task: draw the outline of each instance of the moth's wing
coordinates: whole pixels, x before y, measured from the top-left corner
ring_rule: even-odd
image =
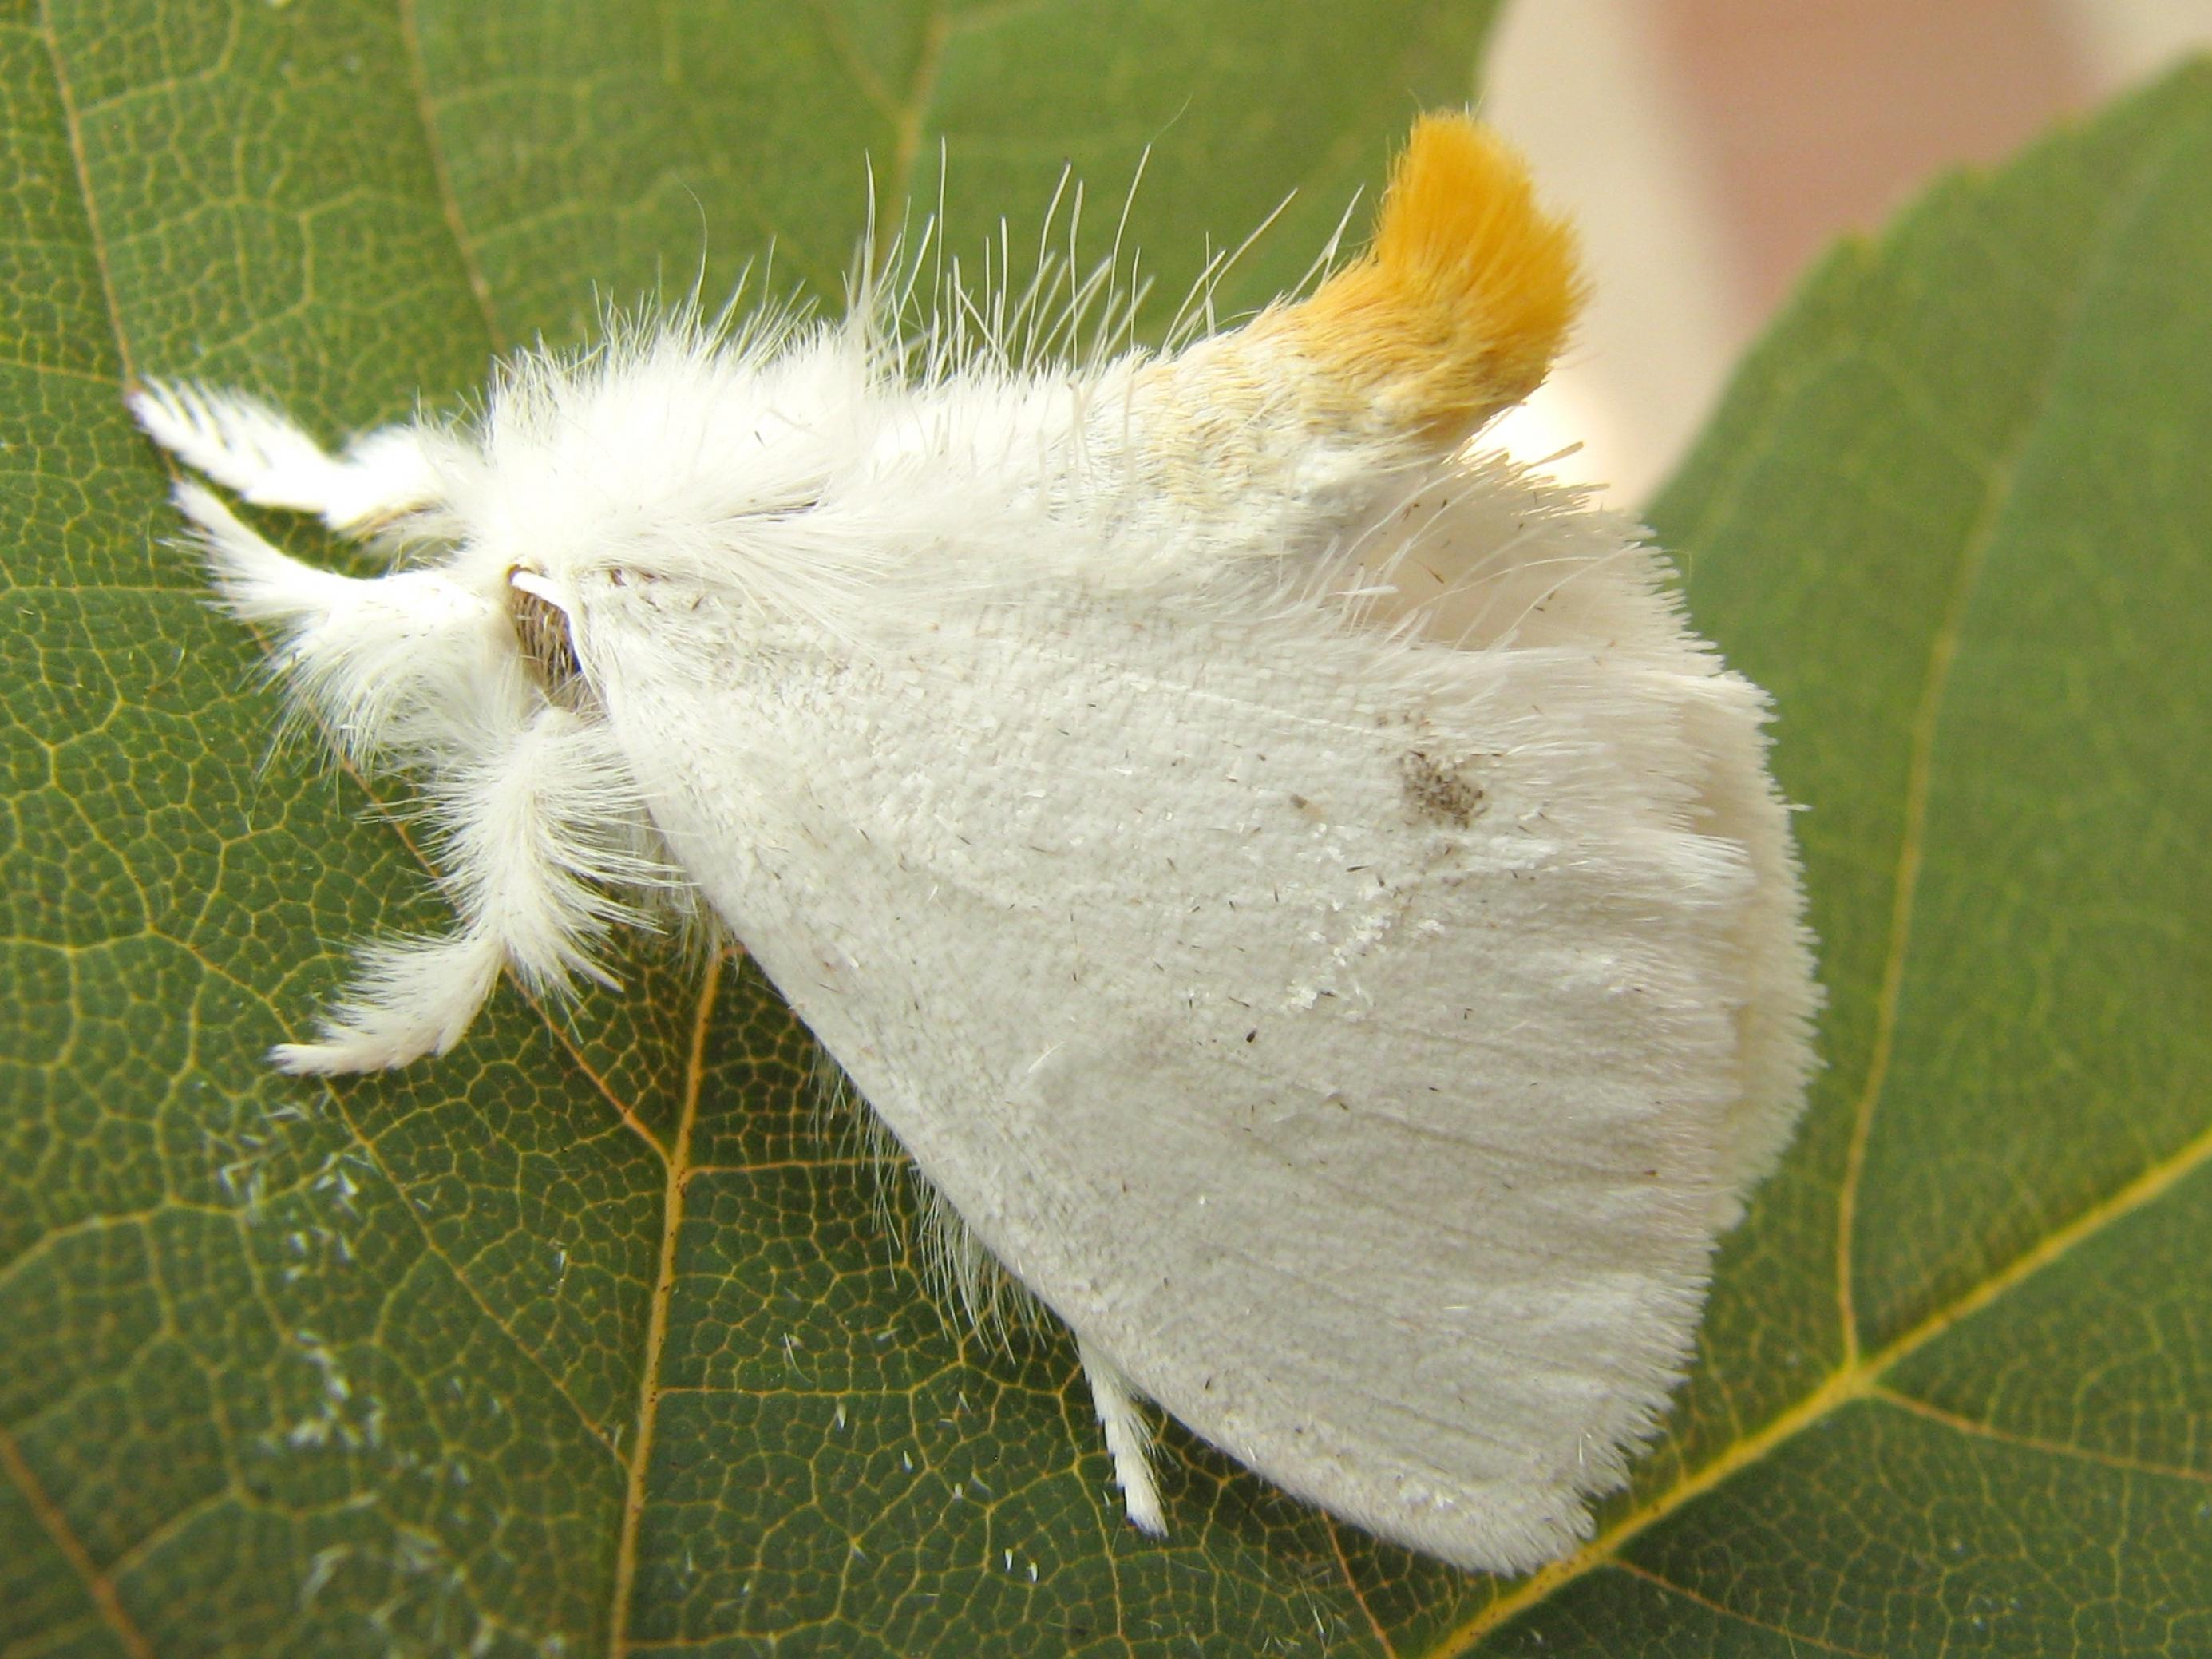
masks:
[[[1578,492],[1523,473],[1500,457],[1481,457],[1422,479],[1364,554],[1371,572],[1395,589],[1374,619],[1416,626],[1424,638],[1470,650],[1602,647],[1611,654],[1693,674],[1717,672],[1718,657],[1687,630],[1659,562],[1629,522],[1583,508]],[[1741,845],[1755,872],[1753,893],[1734,930],[1744,1001],[1740,1013],[1741,1090],[1726,1139],[1730,1174],[1716,1205],[1723,1227],[1739,1219],[1746,1191],[1772,1170],[1796,1126],[1813,1059],[1808,1033],[1820,1002],[1788,810],[1768,770],[1764,696],[1740,677],[1725,677],[1683,705],[1695,824],[1705,834]]]
[[[1284,1486],[1383,1535],[1474,1568],[1527,1568],[1587,1531],[1586,1498],[1619,1484],[1689,1353],[1742,1100],[1743,928],[1759,886],[1746,847],[1700,831],[1707,724],[1756,734],[1758,694],[1690,651],[1613,654],[1582,645],[1468,652],[1413,650],[1290,611],[1195,628],[1154,606],[1079,603],[1057,613],[949,612],[924,663],[720,639],[696,610],[672,629],[651,611],[671,601],[636,585],[580,608],[579,637],[672,851],[982,1242],[1097,1353],[1193,1429]]]
[[[1731,675],[1727,679],[1736,692],[1756,700],[1756,711],[1748,717],[1739,699],[1721,696],[1698,699],[1685,708],[1686,732],[1701,763],[1694,812],[1700,832],[1741,846],[1753,873],[1752,885],[1729,931],[1731,981],[1737,988],[1738,1089],[1723,1133],[1723,1184],[1717,1196],[1716,1218],[1724,1231],[1741,1219],[1750,1190],[1778,1166],[1803,1109],[1808,1082],[1818,1063],[1811,1036],[1823,997],[1814,973],[1814,938],[1806,921],[1802,868],[1790,826],[1790,810],[1768,769],[1768,742],[1761,724],[1765,699],[1748,683]]]
[[[1577,720],[1618,697],[1661,710],[1724,690],[1708,678],[1609,672],[1601,684],[1564,684],[1562,663],[1487,660],[1490,754],[1472,766],[1407,727],[1307,725],[1239,708],[1235,790],[1179,808],[1193,823],[1137,881],[1142,902],[1101,893],[1091,912],[1118,946],[1045,1009],[1033,1060],[1003,1083],[1008,1141],[989,1155],[1037,1172],[1024,1191],[987,1168],[937,1177],[1018,1273],[1145,1390],[1195,1430],[1292,1491],[1387,1536],[1474,1567],[1522,1569],[1558,1554],[1586,1529],[1586,1499],[1624,1479],[1626,1455],[1651,1430],[1690,1352],[1741,1095],[1732,923],[1752,896],[1746,855],[1679,824],[1628,769],[1666,754],[1664,733],[1632,743],[1615,724]],[[1463,827],[1449,816],[1472,787],[1483,791]]]

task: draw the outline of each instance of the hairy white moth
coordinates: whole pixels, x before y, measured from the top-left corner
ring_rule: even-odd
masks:
[[[132,407],[154,439],[222,486],[410,552],[390,574],[354,580],[281,554],[196,483],[176,489],[231,610],[278,633],[290,689],[357,763],[410,773],[435,809],[450,934],[373,945],[317,1040],[275,1051],[295,1073],[394,1067],[453,1045],[505,969],[540,988],[597,975],[597,948],[654,896],[701,899],[776,984],[982,1248],[1074,1331],[1130,1519],[1162,1531],[1142,1399],[1285,1487],[1381,1535],[1474,1569],[1525,1570],[1568,1549],[1656,1425],[1692,1346],[1714,1241],[1779,1155],[1802,1105],[1816,994],[1786,811],[1765,769],[1765,699],[1686,627],[1661,558],[1626,525],[1466,441],[1541,380],[1579,297],[1570,233],[1535,208],[1520,164],[1469,118],[1418,125],[1365,252],[1311,293],[1176,353],[1026,362],[996,341],[902,340],[896,308],[866,298],[842,323],[641,326],[591,356],[521,355],[470,428],[419,422],[372,433],[335,457],[250,398],[149,383]]]

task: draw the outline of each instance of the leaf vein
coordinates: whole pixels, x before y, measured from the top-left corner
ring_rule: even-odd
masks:
[[[101,1619],[132,1659],[154,1659],[154,1650],[122,1605],[112,1579],[97,1565],[58,1505],[53,1502],[23,1456],[12,1434],[0,1428],[0,1468],[21,1493],[57,1548],[79,1577]]]
[[[914,182],[927,108],[933,100],[953,23],[944,0],[934,0],[925,21],[922,42],[905,100],[896,111],[894,122],[895,148],[888,205],[894,213],[902,213]],[[878,259],[889,257],[890,240],[883,239],[872,252]]]
[[[1353,1571],[1343,1547],[1340,1524],[1334,1516],[1323,1513],[1324,1528],[1334,1558],[1356,1605],[1371,1629],[1382,1652],[1389,1659],[1397,1659],[1397,1651],[1387,1632],[1371,1607]]]
[[[2093,1205],[1870,1355],[1862,1351],[1849,1310],[1847,1280],[1838,1286],[1847,1342],[1844,1359],[1825,1380],[1753,1434],[1738,1440],[1702,1466],[1628,1511],[1578,1550],[1522,1580],[1448,1634],[1435,1650],[1437,1659],[1462,1655],[1509,1620],[1597,1567],[1615,1564],[1621,1546],[1847,1404],[1870,1397],[1879,1377],[1893,1365],[2120,1218],[2159,1197],[2212,1157],[2212,1127],[2104,1200]],[[2185,134],[2146,159],[2124,186],[2112,191],[2075,295],[2074,311],[2086,306],[2094,275],[2109,261],[2116,232],[2169,167]],[[2023,422],[2021,436],[1992,469],[1989,494],[1966,539],[1983,531],[1984,543],[2009,495],[2017,461],[2046,413],[2069,324],[2061,328],[2032,416]],[[1901,963],[1904,950],[1902,923],[1910,920],[1910,896],[1904,892],[1901,913],[1893,911],[1890,957]],[[1896,992],[1887,963],[1878,1019],[1885,1029],[1894,1022]],[[1930,731],[1941,688],[1931,648],[1931,690],[1914,725],[1917,735],[1924,718]],[[1900,888],[1906,889],[1917,862],[1917,838],[1908,811],[1905,846],[1911,849],[1911,868],[1900,851]],[[1869,1116],[1882,1073],[1870,1059],[1869,1084],[1859,1104]],[[1963,547],[1961,580],[1954,587],[1954,605],[1969,589],[1973,570]],[[1849,1220],[1838,1218],[1839,1258],[1847,1260]],[[1848,1168],[1843,1197],[1848,1217],[1856,1164]],[[1955,627],[1956,613],[1946,615],[1945,629]],[[1854,1121],[1855,1142],[1866,1130]]]
[[[2115,239],[2171,161],[2170,148],[2145,159],[2126,186],[2106,198],[2092,245],[2051,335],[2050,351],[2009,445],[1990,464],[1983,497],[1961,542],[1953,585],[1929,649],[1926,675],[1911,730],[1906,785],[1888,939],[1875,1005],[1875,1030],[1865,1079],[1856,1100],[1838,1200],[1836,1261],[1838,1309],[1846,1370],[1857,1362],[1861,1346],[1854,1264],[1857,1202],[1876,1113],[1893,1060],[1911,942],[1942,708],[1972,596],[2018,487],[2020,463],[2045,428],[2070,345],[2099,278],[2112,260]]]
[[[2089,1462],[2124,1472],[2191,1481],[2212,1486],[2212,1471],[2156,1462],[2008,1430],[1966,1416],[1886,1386],[1878,1385],[1871,1389],[1868,1396],[1961,1433],[2054,1457]]]
[[[1652,1570],[1633,1563],[1616,1560],[1610,1565],[1613,1569],[1645,1582],[1667,1593],[1681,1597],[1729,1621],[1780,1635],[1794,1644],[1804,1643],[1824,1653],[1845,1656],[1847,1659],[1880,1659],[1880,1656],[1805,1634],[1743,1613],[1668,1579]]]
[[[2212,1127],[2101,1204],[2095,1205],[1881,1351],[1836,1371],[1794,1406],[1652,1498],[1629,1511],[1577,1553],[1536,1572],[1499,1596],[1449,1636],[1437,1651],[1439,1659],[1468,1652],[1473,1644],[1514,1615],[1597,1567],[1613,1564],[1620,1547],[1847,1404],[1874,1396],[1880,1377],[1893,1365],[2114,1223],[2158,1199],[2187,1176],[2212,1161]]]
[[[611,1659],[623,1659],[629,1648],[629,1613],[634,1594],[640,1531],[647,1499],[647,1486],[659,1401],[663,1395],[659,1376],[677,1273],[677,1243],[684,1216],[689,1153],[705,1071],[707,1037],[720,987],[723,959],[718,956],[707,966],[696,1005],[682,1107],[674,1143],[668,1154],[659,1263],[640,1375],[636,1426],[629,1456],[628,1486],[617,1551],[609,1626],[608,1651]]]
[[[71,81],[64,63],[58,35],[52,24],[52,0],[41,0],[39,27],[56,86],[75,177],[84,214],[88,248],[96,272],[119,364],[127,382],[136,378],[109,261]]]
[[[433,1235],[404,1182],[386,1165],[373,1139],[356,1124],[338,1090],[326,1085],[326,1092],[345,1128],[392,1189],[396,1200],[421,1236],[427,1252],[452,1274],[456,1284],[492,1327],[499,1330],[572,1409],[588,1434],[617,1460],[621,1457],[615,1436],[592,1418],[543,1354],[520,1337],[482,1295],[464,1270]],[[273,1324],[284,1322],[273,1306],[269,1311]]]
[[[483,271],[453,184],[450,168],[433,109],[415,0],[395,0],[397,22],[401,37],[410,88],[424,137],[425,147],[441,216],[453,241],[464,279],[481,315],[495,351],[503,353],[507,347],[494,306],[490,285]]]

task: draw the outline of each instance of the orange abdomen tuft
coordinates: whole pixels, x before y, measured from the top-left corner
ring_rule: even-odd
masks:
[[[1372,403],[1385,420],[1451,443],[1540,385],[1584,297],[1574,233],[1564,218],[1546,214],[1536,202],[1523,161],[1493,132],[1465,113],[1422,117],[1394,170],[1370,249],[1302,303],[1260,319],[1255,330],[1278,334]]]

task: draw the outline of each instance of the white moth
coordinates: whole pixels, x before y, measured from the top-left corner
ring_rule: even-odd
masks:
[[[307,512],[406,554],[391,574],[349,580],[281,554],[196,483],[176,488],[230,610],[277,633],[291,690],[356,763],[405,771],[434,806],[449,935],[374,944],[317,1041],[275,1052],[299,1073],[393,1067],[453,1046],[505,969],[536,989],[563,989],[655,895],[702,900],[781,990],[982,1249],[1074,1331],[1130,1520],[1162,1532],[1142,1400],[1287,1489],[1386,1538],[1473,1569],[1526,1570],[1570,1548],[1657,1424],[1691,1351],[1715,1241],[1778,1157],[1802,1103],[1816,993],[1786,810],[1765,770],[1765,698],[1686,627],[1663,559],[1627,526],[1467,440],[1541,380],[1580,298],[1570,232],[1535,208],[1521,164],[1471,119],[1419,124],[1364,253],[1310,294],[1180,351],[1034,362],[995,340],[901,339],[896,307],[863,298],[843,323],[638,327],[591,356],[521,355],[469,429],[419,422],[369,433],[336,457],[248,397],[149,383],[132,407],[154,440],[249,502]]]

